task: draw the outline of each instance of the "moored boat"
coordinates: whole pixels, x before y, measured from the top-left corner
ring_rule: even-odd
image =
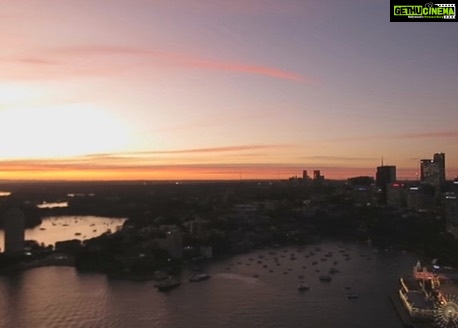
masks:
[[[332,279],[332,277],[328,275],[320,275],[319,280],[323,282],[330,282]]]
[[[190,282],[197,282],[209,279],[211,276],[209,274],[203,273],[199,273],[201,274],[197,274],[190,278],[189,279]]]
[[[181,285],[181,282],[177,280],[173,279],[167,279],[156,284],[155,286],[158,290],[159,291],[168,291],[177,287]]]
[[[351,293],[347,295],[347,298],[350,299],[358,299],[359,297],[357,294]]]

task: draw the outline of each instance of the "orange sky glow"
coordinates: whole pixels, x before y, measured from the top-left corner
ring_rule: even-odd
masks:
[[[374,174],[383,156],[385,165],[397,165],[399,179],[417,179],[419,161],[438,152],[446,153],[447,179],[458,177],[457,79],[458,35],[450,24],[393,24],[382,13],[355,17],[352,8],[361,4],[359,0],[347,2],[244,0],[137,1],[134,5],[126,0],[94,1],[78,0],[0,1],[0,180],[195,180],[282,179],[319,169],[330,180]],[[365,8],[368,12],[379,13],[389,10],[385,0],[374,0]],[[424,48],[424,40],[429,40],[428,50]]]

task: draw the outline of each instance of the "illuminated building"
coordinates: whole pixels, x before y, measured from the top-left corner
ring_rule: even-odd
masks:
[[[445,153],[437,153],[433,155],[433,159],[422,159],[420,162],[420,177],[422,182],[430,184],[436,187],[440,187],[444,183],[446,179],[445,172]]]
[[[23,213],[19,208],[15,208],[7,212],[4,221],[4,229],[5,233],[4,246],[4,253],[11,255],[18,255],[23,254],[24,250],[25,230],[25,218]]]

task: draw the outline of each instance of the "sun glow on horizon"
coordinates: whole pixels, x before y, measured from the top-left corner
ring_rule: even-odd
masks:
[[[19,158],[50,158],[76,156],[92,153],[121,151],[128,149],[132,136],[128,128],[123,122],[107,112],[91,104],[77,103],[57,106],[45,106],[13,108],[0,111],[0,137],[3,141],[0,145],[0,158],[6,159]]]

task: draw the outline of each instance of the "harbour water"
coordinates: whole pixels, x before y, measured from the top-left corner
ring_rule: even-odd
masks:
[[[44,218],[41,225],[34,228],[25,230],[25,240],[35,240],[39,243],[43,243],[46,245],[53,245],[58,241],[74,239],[81,239],[79,240],[89,239],[101,235],[109,230],[113,232],[119,227],[121,227],[126,219],[120,218],[114,218],[91,216],[57,216]],[[4,242],[4,231],[0,229],[0,247],[3,248]]]
[[[365,245],[329,242],[302,248],[285,248],[260,250],[205,265],[200,269],[212,275],[211,279],[196,283],[187,282],[193,273],[186,269],[181,275],[182,286],[165,293],[158,292],[154,287],[154,281],[133,282],[110,279],[101,274],[76,272],[72,267],[43,267],[8,276],[0,276],[0,327],[41,327],[45,328],[70,327],[147,327],[170,328],[258,327],[285,328],[307,327],[402,328],[401,323],[389,299],[390,294],[396,287],[399,276],[410,271],[416,259],[408,254],[377,251]],[[328,274],[330,267],[337,269],[330,282],[319,281],[320,274]],[[300,292],[297,288],[298,281],[310,286],[309,290]],[[353,300],[348,298],[349,293],[359,296]]]

